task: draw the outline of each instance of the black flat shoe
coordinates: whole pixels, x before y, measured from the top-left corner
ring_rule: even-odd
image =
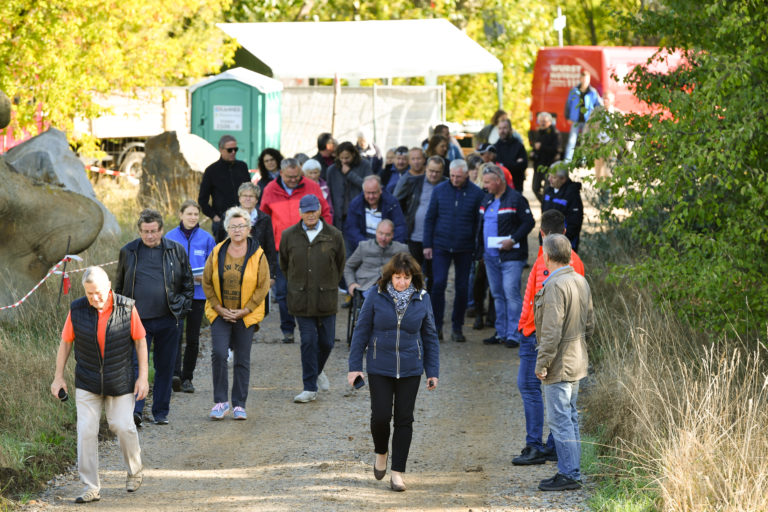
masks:
[[[383,470],[379,470],[376,468],[375,461],[374,462],[373,467],[373,471],[374,475],[377,480],[382,480],[386,474],[386,466],[388,462],[388,455],[387,457],[387,463],[385,463],[385,467]]]

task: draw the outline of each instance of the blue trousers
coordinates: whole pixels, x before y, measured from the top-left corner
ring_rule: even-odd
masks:
[[[228,372],[227,366],[228,348],[232,347],[234,354],[233,378],[231,400],[233,407],[245,407],[248,394],[250,371],[250,355],[255,326],[246,327],[241,319],[234,323],[228,322],[219,317],[211,324],[212,355],[213,398],[215,403],[228,402]]]
[[[521,275],[525,264],[524,260],[501,261],[499,257],[490,257],[486,255],[484,259],[489,286],[494,300],[496,315],[495,325],[498,336],[504,340],[517,339],[519,335],[517,328],[522,310],[522,298],[520,289]]]
[[[179,324],[173,315],[167,315],[162,317],[150,319],[141,319],[146,332],[146,338],[148,353],[152,349],[153,363],[155,373],[154,377],[152,415],[155,420],[167,419],[169,413],[173,374],[178,351]],[[145,400],[140,400],[135,403],[134,412],[139,413],[143,412]],[[133,355],[135,377],[138,378],[138,361],[135,349]]]
[[[580,467],[580,457],[581,453],[578,414],[576,404],[578,396],[579,381],[572,382],[561,382],[544,385],[548,422],[552,434],[554,438],[558,459],[558,472],[575,480],[581,480]]]
[[[294,317],[288,312],[287,303],[287,280],[282,271],[278,268],[275,278],[274,293],[279,306],[280,316],[280,329],[283,334],[293,334],[296,324]]]
[[[450,265],[453,260],[455,274],[455,291],[452,318],[452,330],[457,333],[462,331],[467,304],[469,285],[469,276],[473,261],[472,251],[460,252],[452,252],[435,248],[433,252],[432,266],[433,280],[432,291],[430,295],[438,332],[442,331],[445,308],[445,295]]]
[[[538,352],[536,346],[536,337],[535,332],[529,336],[525,336],[520,333],[520,343],[519,354],[520,362],[517,379],[517,383],[523,403],[526,427],[526,445],[534,447],[541,451],[555,449],[554,438],[550,432],[546,445],[542,444],[543,434],[544,406],[542,396],[541,381],[535,376],[535,367]]]
[[[579,134],[584,128],[586,123],[572,122],[565,150],[564,159],[565,162],[571,162]]]
[[[334,344],[336,315],[316,317],[295,317],[298,324],[301,340],[301,354],[303,390],[317,392],[317,377],[323,370]]]

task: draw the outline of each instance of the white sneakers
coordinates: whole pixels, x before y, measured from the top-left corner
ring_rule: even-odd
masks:
[[[294,403],[305,403],[310,402],[316,400],[317,392],[307,391],[303,391],[294,397]]]
[[[317,382],[318,389],[321,391],[328,391],[330,387],[330,383],[328,378],[324,372],[324,371],[318,375]]]

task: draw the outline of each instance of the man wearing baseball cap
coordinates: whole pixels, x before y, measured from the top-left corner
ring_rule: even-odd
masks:
[[[511,173],[502,163],[497,160],[497,151],[495,145],[487,143],[481,143],[477,148],[477,153],[479,153],[483,159],[483,163],[491,163],[496,165],[504,172],[505,180],[509,186],[514,186],[513,178]]]
[[[298,323],[301,341],[303,391],[294,398],[294,402],[304,403],[316,400],[318,389],[326,392],[329,388],[329,380],[322,370],[334,345],[335,331],[335,319],[338,308],[338,286],[345,264],[345,246],[341,232],[329,223],[321,221],[321,203],[317,196],[309,194],[301,198],[299,203],[300,221],[284,231],[280,245],[280,267],[287,280],[287,307]]]

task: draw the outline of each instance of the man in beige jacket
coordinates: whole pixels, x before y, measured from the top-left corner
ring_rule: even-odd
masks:
[[[538,338],[538,352],[535,373],[543,382],[549,428],[553,435],[558,458],[558,471],[554,477],[540,482],[539,489],[547,492],[581,488],[580,461],[580,438],[576,403],[578,395],[579,380],[586,376],[588,362],[586,340],[592,336],[594,329],[594,316],[590,288],[585,278],[575,272],[569,264],[571,257],[571,244],[564,235],[554,234],[546,237],[543,242],[543,256],[549,275],[535,299],[535,325]]]

